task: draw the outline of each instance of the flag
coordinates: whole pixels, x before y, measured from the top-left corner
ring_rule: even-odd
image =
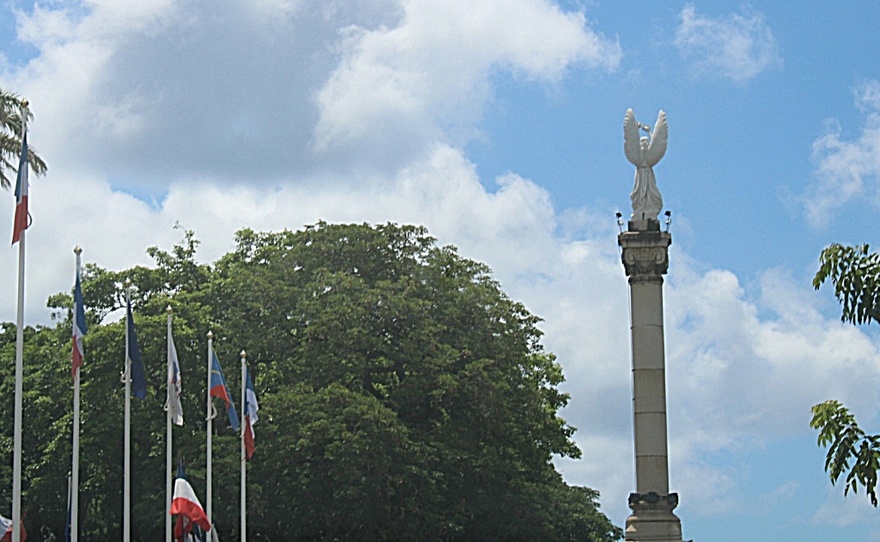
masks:
[[[84,303],[81,288],[80,273],[78,268],[77,270],[74,292],[73,322],[72,339],[72,374],[74,378],[83,361],[84,356],[83,343],[83,337],[87,330],[84,311]]]
[[[28,200],[28,167],[27,160],[28,156],[27,141],[27,134],[24,133],[15,189],[16,204],[13,229],[12,244],[18,242],[23,231],[29,227]]]
[[[259,409],[255,392],[250,376],[249,372],[246,368],[246,386],[245,390],[246,396],[244,410],[244,420],[245,424],[244,437],[246,454],[246,458],[250,459],[255,451],[255,447],[253,426],[258,420],[258,411]]]
[[[232,397],[222,372],[218,358],[213,354],[210,384],[210,396],[220,398],[225,401],[226,409],[230,424],[235,431],[239,430],[239,423],[237,414]]]
[[[168,375],[167,400],[166,407],[171,417],[171,422],[182,427],[183,423],[183,419],[182,406],[180,401],[181,393],[181,377],[176,349],[169,328],[169,352]]]
[[[205,512],[196,495],[192,487],[185,478],[177,478],[175,485],[172,503],[169,513],[178,516],[178,525],[180,525],[182,533],[186,533],[186,526],[187,522],[197,525],[206,533],[212,529]]]
[[[199,525],[194,523],[189,517],[180,516],[176,523],[173,535],[175,540],[183,542],[206,542],[206,535]],[[179,459],[177,470],[177,478],[182,479],[188,482],[183,461]]]
[[[127,300],[127,319],[128,341],[128,350],[126,354],[131,363],[130,374],[133,395],[142,400],[146,398],[147,394],[145,374],[138,345],[136,332],[131,307],[130,300]]]
[[[0,532],[4,532],[0,538],[0,542],[11,542],[12,538],[13,526],[13,521],[0,515]],[[23,522],[20,523],[20,542],[26,542],[27,534]]]

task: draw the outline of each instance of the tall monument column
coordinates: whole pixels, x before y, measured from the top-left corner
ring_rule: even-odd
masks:
[[[668,248],[672,242],[669,231],[661,231],[657,217],[662,207],[662,199],[658,190],[652,168],[665,154],[668,131],[664,112],[660,112],[653,134],[648,126],[636,122],[632,110],[628,110],[624,122],[625,150],[627,157],[637,168],[634,188],[632,193],[633,213],[627,229],[618,236],[625,272],[629,278],[630,292],[633,408],[636,490],[628,498],[632,513],[626,522],[625,537],[627,541],[682,542],[681,522],[673,512],[678,503],[678,495],[669,491],[666,410],[665,359],[663,321],[663,276],[668,270]],[[644,130],[650,137],[639,138],[639,130]]]

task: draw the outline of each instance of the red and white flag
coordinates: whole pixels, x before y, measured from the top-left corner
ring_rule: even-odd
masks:
[[[23,138],[21,154],[17,175],[16,188],[15,186],[16,205],[14,218],[12,242],[13,245],[20,240],[21,233],[29,227],[28,200],[28,164],[27,136],[26,132]]]
[[[172,515],[179,515],[178,519],[185,518],[198,525],[203,531],[207,532],[211,530],[211,525],[202,506],[197,498],[191,485],[184,478],[177,478],[175,484],[172,503],[169,513]]]
[[[0,542],[11,542],[12,538],[13,524],[12,520],[4,517],[0,514],[0,532],[4,533],[0,538]],[[20,538],[20,542],[26,542],[27,534],[23,523],[21,523]]]
[[[81,366],[84,358],[83,343],[83,337],[86,332],[86,325],[83,296],[81,289],[80,272],[78,268],[77,271],[74,292],[73,326],[72,329],[72,373],[74,377]]]
[[[258,409],[259,409],[255,392],[250,376],[249,371],[246,371],[245,406],[244,418],[245,422],[244,435],[246,458],[250,460],[255,450],[255,444],[253,426],[258,420]]]

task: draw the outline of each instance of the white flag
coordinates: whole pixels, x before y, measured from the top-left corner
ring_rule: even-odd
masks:
[[[181,391],[181,378],[177,354],[175,345],[169,331],[169,346],[168,381],[166,407],[174,424],[181,426],[184,424],[183,417],[182,406],[180,401]]]

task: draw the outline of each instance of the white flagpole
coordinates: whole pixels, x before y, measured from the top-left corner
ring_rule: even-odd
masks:
[[[246,455],[244,433],[246,430],[245,418],[247,410],[246,381],[246,374],[247,368],[246,353],[243,349],[240,354],[241,360],[241,378],[242,416],[240,425],[241,429],[240,447],[241,457],[241,525],[240,542],[246,542],[247,537],[246,524]]]
[[[68,517],[66,523],[66,528],[68,531],[71,541],[75,539],[72,526],[72,496],[73,492],[72,481],[72,473],[68,477]]]
[[[21,231],[19,241],[18,290],[18,299],[16,329],[16,356],[15,379],[14,414],[13,486],[12,521],[12,539],[16,541],[20,540],[21,528],[21,486],[22,454],[22,410],[23,380],[23,343],[25,248],[26,229]],[[21,105],[22,129],[22,142],[26,133],[28,100],[22,100]]]
[[[79,475],[79,451],[80,417],[80,378],[82,367],[78,367],[74,379],[73,418],[73,442],[71,484],[70,503],[70,537],[71,542],[78,542],[78,497]],[[76,257],[76,276],[78,282],[81,272],[81,256],[82,248],[78,246],[74,250]],[[77,316],[74,311],[73,318],[74,321],[73,326],[77,325]],[[73,307],[76,311],[76,302]],[[74,348],[78,347],[74,344]]]
[[[173,391],[171,387],[172,383],[170,378],[173,372],[172,365],[172,308],[170,305],[166,308],[167,320],[167,374],[169,378],[167,383],[166,414],[166,511],[171,509],[173,489],[172,484],[172,440],[171,399]],[[172,523],[170,513],[165,512],[165,530],[166,534],[165,538],[166,542],[172,542]]]
[[[207,335],[208,339],[207,374],[206,401],[206,424],[207,432],[206,455],[206,514],[213,527],[212,502],[212,422],[214,415],[212,407],[212,401],[210,392],[211,388],[211,378],[213,354],[213,334],[210,330]]]
[[[124,503],[123,518],[123,542],[130,542],[130,418],[131,396],[131,361],[129,355],[130,338],[128,332],[130,325],[128,321],[130,310],[130,289],[131,283],[129,279],[124,282],[126,302],[125,360],[125,371],[123,377],[125,385],[124,437],[124,478],[123,499]]]

